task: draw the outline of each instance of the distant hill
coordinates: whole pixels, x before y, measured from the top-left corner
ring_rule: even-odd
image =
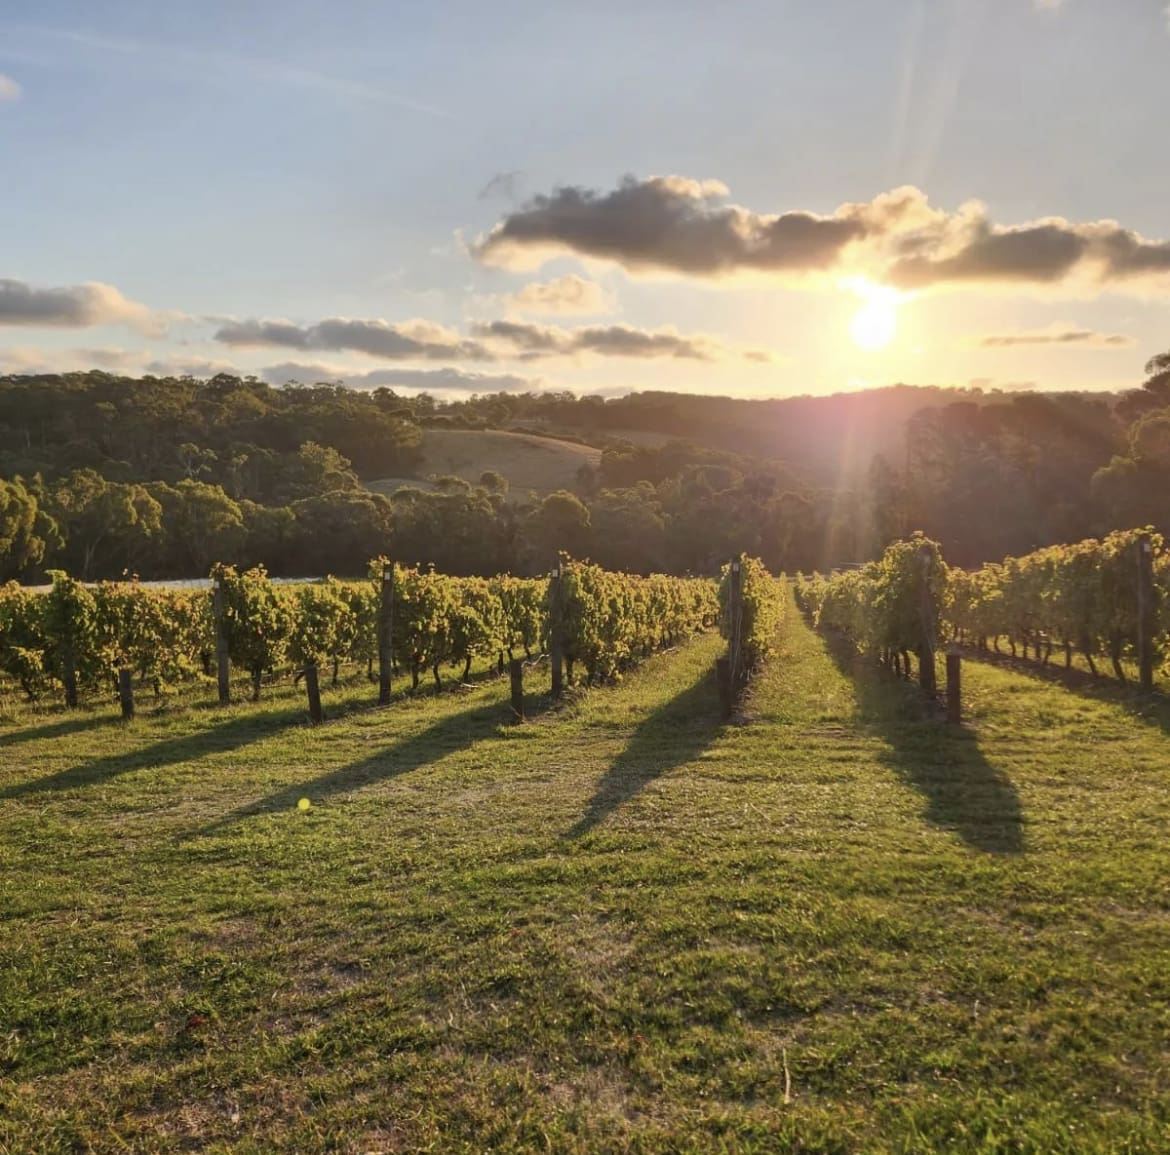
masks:
[[[550,403],[513,413],[510,420],[589,440],[623,439],[649,446],[674,437],[748,456],[781,461],[814,485],[849,487],[865,474],[877,453],[896,464],[905,459],[907,422],[917,413],[962,402],[977,406],[1004,405],[1025,394],[966,388],[897,385],[825,396],[802,396],[774,399],[751,399],[654,391],[635,393],[602,402],[598,399]],[[1096,394],[1087,398],[1105,407],[1117,401],[1114,395]],[[1044,397],[1057,398],[1070,394],[1045,393]],[[474,412],[476,402],[472,401],[463,408]]]
[[[424,456],[415,473],[420,478],[454,475],[475,484],[486,470],[497,472],[507,479],[513,492],[523,495],[532,490],[540,494],[576,487],[578,469],[583,465],[598,466],[601,456],[600,449],[550,437],[494,430],[454,430],[429,428],[422,431],[421,451]],[[381,492],[390,492],[402,485],[419,484],[409,479],[395,477],[369,482],[369,489]]]

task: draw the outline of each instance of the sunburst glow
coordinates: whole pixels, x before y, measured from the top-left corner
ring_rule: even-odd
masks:
[[[855,344],[865,351],[878,351],[890,344],[897,332],[897,310],[904,296],[895,289],[861,280],[850,282],[847,287],[862,299],[863,303],[854,315],[850,323],[850,334]]]

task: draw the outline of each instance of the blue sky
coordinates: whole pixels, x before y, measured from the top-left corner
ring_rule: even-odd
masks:
[[[1099,388],[1137,385],[1147,357],[1170,346],[1170,197],[1170,156],[1162,145],[1170,99],[1170,16],[1161,0],[833,0],[755,3],[212,2],[196,5],[8,0],[0,10],[0,370],[106,367],[132,372],[232,367],[273,377],[330,375],[409,388],[671,388],[768,396],[892,382]],[[841,204],[867,204],[906,184],[919,191],[913,215],[888,228],[866,210],[864,235],[814,267],[787,250],[762,265],[753,248],[777,215],[804,214],[829,231],[842,222]],[[973,271],[964,244],[980,230],[1024,247],[1023,226],[1048,218],[1085,259],[1037,273]],[[693,268],[694,249],[717,226],[749,242]],[[893,256],[912,244],[931,269],[925,278],[899,271]],[[879,297],[858,337],[856,313],[897,277],[897,293]],[[1138,247],[1140,266],[1112,261],[1117,243]],[[614,196],[626,176],[640,197]]]

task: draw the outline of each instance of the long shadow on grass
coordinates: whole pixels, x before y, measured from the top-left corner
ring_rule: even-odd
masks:
[[[0,790],[0,799],[11,799],[30,795],[68,790],[106,783],[122,775],[141,770],[156,769],[238,749],[278,731],[304,721],[304,712],[298,708],[276,711],[241,714],[221,724],[150,745],[89,760],[46,777],[34,779]]]
[[[396,778],[497,734],[507,714],[507,703],[496,701],[471,710],[447,716],[424,730],[380,750],[371,756],[321,775],[292,784],[268,796],[238,808],[198,832],[207,835],[251,817],[295,808],[301,797],[318,803],[332,796]]]
[[[1007,669],[1025,676],[1061,686],[1083,697],[1117,706],[1145,724],[1158,728],[1170,736],[1170,700],[1160,689],[1150,693],[1143,692],[1134,684],[1123,685],[1108,674],[1096,677],[1087,671],[1075,668],[1067,669],[1059,659],[1046,665],[1034,660],[1017,657],[992,650],[981,651],[965,646],[962,651],[964,658]]]
[[[77,716],[63,718],[40,725],[24,727],[0,734],[0,749],[16,745],[71,735],[118,724],[122,720],[117,715],[105,714],[101,715]]]
[[[568,838],[578,838],[589,832],[655,780],[697,757],[710,743],[721,727],[719,700],[713,667],[702,679],[652,713],[636,730],[626,748],[611,765],[598,785],[583,816],[568,833]]]
[[[1024,852],[1022,813],[1019,795],[1009,779],[985,759],[972,732],[927,715],[917,687],[898,680],[860,655],[851,642],[841,636],[822,634],[822,639],[835,664],[854,684],[860,716],[890,747],[881,759],[915,787],[927,800],[926,818],[935,825],[955,832],[970,846],[984,852],[1010,855]]]

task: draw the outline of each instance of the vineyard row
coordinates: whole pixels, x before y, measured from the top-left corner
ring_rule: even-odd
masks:
[[[881,559],[854,570],[824,575],[799,576],[796,585],[797,600],[817,625],[844,633],[863,649],[909,673],[909,655],[933,653],[940,641],[998,650],[1003,638],[1013,654],[1048,662],[1056,649],[1062,652],[1067,666],[1078,651],[1095,675],[1097,659],[1108,658],[1119,680],[1126,682],[1125,661],[1135,661],[1145,686],[1159,661],[1170,674],[1170,558],[1159,535],[1148,530],[1126,530],[1071,545],[1053,546],[970,571],[947,567],[937,543],[920,536],[890,545]]]
[[[12,583],[0,589],[0,674],[20,685],[31,700],[61,688],[68,704],[76,704],[80,692],[97,690],[131,674],[156,688],[212,676],[229,665],[250,675],[254,700],[266,677],[281,669],[331,669],[335,682],[342,663],[363,663],[371,677],[380,662],[387,687],[390,667],[409,674],[413,688],[428,670],[439,685],[442,667],[461,667],[465,679],[476,657],[502,664],[520,650],[527,657],[546,651],[554,641],[572,683],[575,667],[591,682],[611,678],[649,653],[714,625],[718,612],[715,583],[707,580],[609,573],[594,565],[563,559],[551,579],[459,578],[375,560],[368,581],[343,582],[333,579],[293,586],[273,583],[262,568],[241,572],[220,565],[214,569],[212,591],[149,589],[132,582],[86,585],[58,572],[48,592],[31,592]]]

